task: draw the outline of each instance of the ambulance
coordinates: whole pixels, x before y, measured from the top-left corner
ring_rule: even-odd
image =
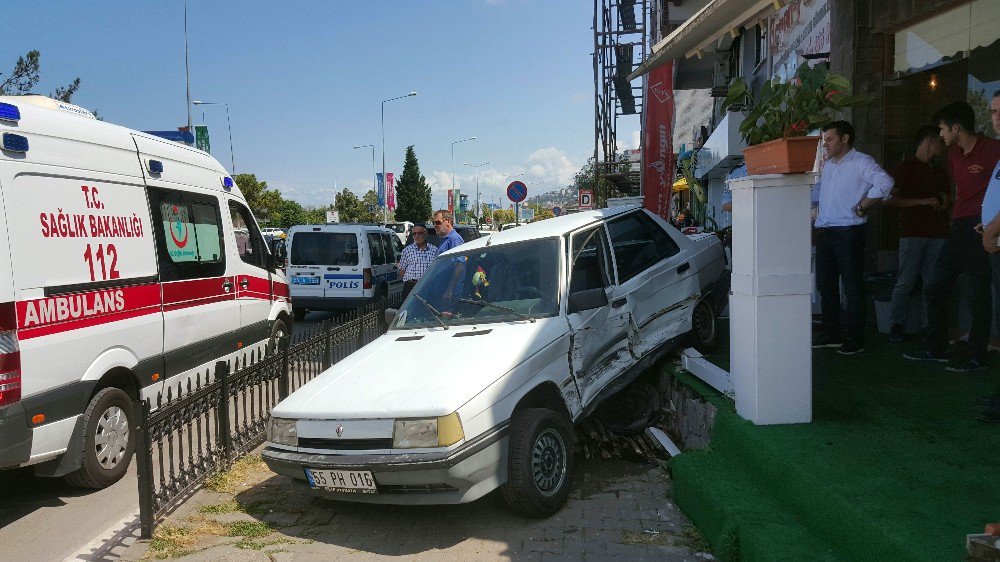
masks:
[[[62,478],[79,487],[106,488],[125,475],[135,446],[133,401],[148,398],[196,373],[207,373],[217,362],[247,353],[272,351],[287,342],[292,322],[288,285],[276,258],[271,256],[247,203],[227,171],[211,156],[180,143],[99,121],[87,110],[40,96],[0,96],[0,469],[32,466],[36,475]]]

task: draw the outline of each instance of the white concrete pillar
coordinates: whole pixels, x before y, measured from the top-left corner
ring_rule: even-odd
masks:
[[[810,190],[816,179],[817,173],[752,176],[729,181],[733,197],[733,229],[732,294],[730,298],[731,371],[738,414],[758,425],[810,422],[812,413],[811,278],[811,251]]]

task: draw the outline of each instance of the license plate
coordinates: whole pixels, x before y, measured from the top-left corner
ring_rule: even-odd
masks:
[[[330,491],[365,494],[376,494],[377,490],[374,478],[370,471],[330,470],[305,468],[305,474],[311,487],[316,488],[322,488]]]
[[[320,284],[320,277],[302,277],[292,276],[292,284],[309,285],[316,285]]]

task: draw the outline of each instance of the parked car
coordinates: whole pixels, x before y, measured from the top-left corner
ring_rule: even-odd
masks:
[[[402,243],[406,243],[407,238],[413,225],[413,223],[409,221],[404,221],[400,222],[388,223],[384,226],[394,231]]]
[[[501,225],[500,230],[502,231],[507,230],[518,227],[523,225],[523,223],[509,223]]]
[[[499,487],[509,506],[525,515],[540,517],[555,513],[566,501],[574,459],[573,425],[665,353],[684,341],[707,351],[718,342],[717,313],[724,306],[729,286],[725,255],[716,236],[688,238],[645,210],[620,208],[584,212],[543,221],[467,243],[437,257],[396,314],[387,333],[303,386],[273,409],[263,458],[273,471],[306,482],[314,493],[335,499],[392,504],[468,503]]]
[[[290,279],[290,291],[295,320],[302,320],[309,310],[339,311],[362,306],[381,297],[393,297],[403,291],[403,283],[398,274],[398,264],[402,251],[402,245],[393,231],[378,225],[348,224],[294,225],[286,242],[288,257],[287,275]]]
[[[261,234],[267,237],[274,237],[283,239],[287,237],[287,233],[284,229],[275,227],[267,227],[261,229]]]

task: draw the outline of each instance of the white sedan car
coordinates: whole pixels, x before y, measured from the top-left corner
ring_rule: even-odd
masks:
[[[573,463],[573,424],[589,413],[600,401],[628,384],[648,365],[683,341],[707,350],[717,342],[717,312],[726,302],[729,282],[723,249],[715,236],[686,237],[664,221],[640,208],[618,208],[578,213],[534,223],[468,242],[438,257],[394,317],[389,332],[326,371],[274,407],[263,457],[273,471],[307,482],[315,493],[340,500],[402,504],[464,503],[474,500],[499,487],[511,507],[527,516],[544,517],[556,512],[566,500]]]

